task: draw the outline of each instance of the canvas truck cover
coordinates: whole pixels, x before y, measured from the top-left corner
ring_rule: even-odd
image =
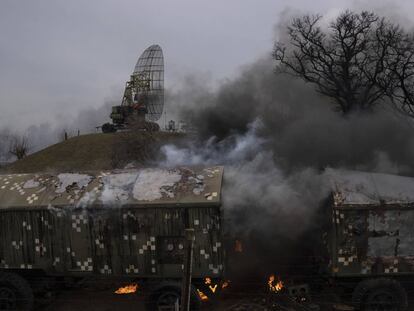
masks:
[[[414,274],[414,178],[388,174],[373,173],[354,171],[327,169],[326,173],[332,192],[332,229],[328,236],[331,261],[331,272],[338,276],[405,274]]]
[[[205,168],[183,167],[170,169],[160,168],[150,168],[105,172],[46,174],[0,175],[0,269],[41,270],[47,274],[60,275],[94,274],[145,277],[173,278],[182,276],[184,248],[184,231],[188,226],[195,229],[193,277],[219,277],[223,272],[224,253],[221,237],[221,188],[223,168],[218,166]]]

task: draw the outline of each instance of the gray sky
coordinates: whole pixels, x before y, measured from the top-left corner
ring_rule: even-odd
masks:
[[[329,0],[145,0],[0,0],[0,128],[7,126],[13,129],[22,129],[34,124],[48,122],[53,125],[73,118],[83,109],[97,108],[103,105],[105,99],[121,99],[124,84],[132,71],[138,57],[147,46],[156,43],[163,47],[166,65],[166,87],[172,89],[178,87],[185,76],[191,73],[202,74],[216,82],[234,76],[242,66],[271,51],[274,39],[274,27],[281,15],[286,9],[333,14],[342,8],[359,6],[360,2]],[[408,0],[381,1],[381,6],[413,13],[414,5]],[[364,7],[379,6],[379,1],[364,1]]]

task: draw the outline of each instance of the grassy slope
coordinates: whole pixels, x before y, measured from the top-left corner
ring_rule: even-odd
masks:
[[[66,141],[52,145],[42,150],[32,154],[3,168],[0,172],[15,173],[52,172],[53,171],[61,172],[80,171],[106,169],[112,169],[111,157],[115,150],[116,144],[121,138],[123,141],[128,140],[128,133],[113,133],[111,134],[89,134],[71,138]],[[159,132],[154,134],[155,140],[161,144],[178,140],[182,135],[171,133]]]

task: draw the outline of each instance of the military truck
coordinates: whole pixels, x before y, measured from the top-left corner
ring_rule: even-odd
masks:
[[[262,265],[256,264],[250,271],[249,277],[255,277],[255,273],[263,278],[265,273],[274,273],[284,282],[284,288],[279,292],[289,294],[294,300],[325,305],[330,311],[333,303],[341,303],[358,310],[392,310],[401,311],[407,309],[407,295],[413,287],[414,273],[414,178],[395,175],[333,169],[327,169],[324,174],[326,199],[319,205],[302,216],[311,218],[311,225],[301,236],[294,239],[281,235],[277,243],[268,241],[269,236],[261,236],[263,232],[257,235],[249,236],[242,241],[243,251],[237,250],[238,246],[227,250],[227,275],[239,271],[248,270],[252,265],[252,253],[261,258]],[[275,228],[284,220],[274,219]],[[273,249],[273,245],[282,245]]]
[[[195,232],[194,254],[192,275],[194,284],[203,283],[204,278],[220,279],[224,272],[224,252],[221,239],[221,188],[223,167],[195,168],[182,167],[174,169],[146,169],[122,171],[57,174],[21,174],[0,176],[0,309],[15,310],[30,310],[33,305],[33,293],[56,282],[70,282],[92,277],[101,280],[119,278],[149,284],[152,293],[148,300],[149,310],[157,310],[171,305],[180,295],[180,285],[183,272],[184,234],[186,228],[193,228]],[[193,309],[197,308],[198,296],[193,289],[191,304]]]
[[[0,309],[12,309],[29,310],[33,303],[33,293],[56,282],[73,282],[91,277],[101,281],[120,278],[147,284],[152,291],[147,303],[150,311],[169,306],[180,297],[180,280],[183,274],[184,232],[185,228],[194,228],[196,237],[194,251],[193,282],[196,287],[203,285],[206,277],[212,278],[215,284],[226,275],[225,261],[237,269],[236,262],[226,255],[222,233],[221,189],[223,173],[223,167],[196,168],[183,167],[174,169],[147,169],[76,174],[24,174],[0,176]],[[334,294],[360,310],[405,310],[407,306],[407,294],[414,276],[414,178],[393,175],[328,169],[326,175],[331,192],[319,213],[316,235],[323,231],[320,249],[313,245],[320,258],[317,271],[310,276],[312,280],[326,279]],[[294,298],[310,289],[299,283],[291,285],[285,287]],[[193,290],[192,309],[197,308],[198,294]],[[311,283],[310,290],[315,291]]]
[[[328,203],[325,207],[326,217],[330,220],[325,237],[329,260],[325,262],[325,273],[331,276],[338,288],[342,287],[344,292],[349,292],[351,296],[348,301],[353,303],[355,308],[363,310],[405,310],[407,306],[407,290],[411,288],[414,275],[414,178],[385,174],[329,169],[325,172],[332,191]]]

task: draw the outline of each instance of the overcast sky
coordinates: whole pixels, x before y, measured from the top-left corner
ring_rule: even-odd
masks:
[[[21,129],[33,124],[48,122],[54,124],[65,121],[77,115],[82,109],[95,108],[103,105],[105,99],[121,99],[124,84],[131,73],[138,57],[146,47],[154,43],[160,44],[164,51],[166,67],[166,88],[175,89],[185,76],[192,73],[208,76],[216,83],[236,75],[242,66],[271,51],[275,37],[274,28],[282,13],[287,9],[332,14],[343,8],[359,6],[361,2],[330,0],[135,0],[0,0],[0,128],[7,126]],[[381,1],[381,6],[404,12],[413,12],[414,6],[411,0]],[[379,7],[378,1],[364,1],[364,7]]]

